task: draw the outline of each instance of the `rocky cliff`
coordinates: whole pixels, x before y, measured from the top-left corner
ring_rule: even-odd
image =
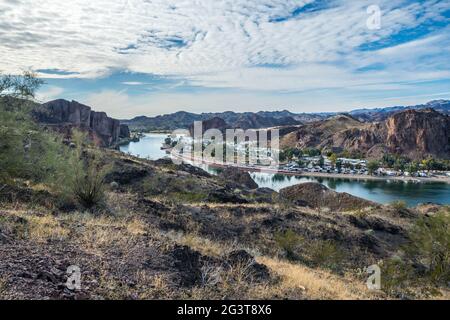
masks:
[[[393,114],[384,121],[372,123],[363,123],[343,116],[303,126],[298,130],[283,137],[282,142],[282,147],[297,147],[301,148],[312,147],[322,149],[337,149],[362,152],[371,158],[380,158],[384,153],[398,154],[414,159],[422,159],[428,156],[450,159],[450,117],[431,109],[422,110],[406,110]]]
[[[69,136],[72,128],[79,128],[88,131],[91,137],[96,144],[101,146],[108,147],[112,146],[118,143],[121,138],[127,138],[131,135],[128,126],[120,124],[119,120],[108,117],[106,113],[93,111],[90,107],[79,103],[75,101],[69,101],[60,99],[48,102],[42,105],[36,110],[35,115],[38,121],[51,127]]]

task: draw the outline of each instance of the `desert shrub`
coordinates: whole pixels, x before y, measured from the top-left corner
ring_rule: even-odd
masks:
[[[399,201],[395,201],[391,203],[391,206],[398,211],[405,210],[407,207],[407,205],[405,201],[403,201],[397,200]]]
[[[315,266],[332,269],[333,270],[338,270],[344,258],[344,254],[337,244],[330,240],[320,240],[312,242],[308,249],[310,256],[311,261]]]
[[[448,285],[450,278],[450,212],[444,210],[432,216],[419,218],[409,232],[409,242],[401,248],[404,253],[403,258],[397,257],[386,260],[380,265],[382,278],[382,290],[391,295],[415,295],[419,294],[434,295],[438,294],[437,288]]]
[[[292,260],[297,259],[297,254],[296,252],[298,247],[303,243],[304,239],[293,231],[289,229],[284,232],[277,232],[274,237],[275,241],[279,248],[281,248],[286,254],[287,258]]]
[[[413,269],[411,265],[407,263],[399,257],[394,257],[384,261],[380,264],[381,274],[381,290],[382,290],[389,295],[393,296],[397,295],[401,293],[411,293],[413,274]]]
[[[450,282],[450,212],[446,211],[442,211],[432,216],[420,218],[413,227],[409,234],[410,242],[405,247],[405,251],[410,259],[421,264],[426,267],[425,277],[431,282],[435,284],[446,284]]]
[[[76,147],[70,156],[71,169],[68,173],[68,184],[65,185],[65,193],[69,192],[69,196],[73,196],[77,202],[84,207],[89,209],[101,204],[105,198],[105,177],[110,169],[110,167],[103,164],[100,154],[92,150],[90,154],[86,152],[84,146],[88,140],[87,139],[87,134],[77,130],[72,133],[72,137]]]

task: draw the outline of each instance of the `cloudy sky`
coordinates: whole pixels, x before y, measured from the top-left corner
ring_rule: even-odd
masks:
[[[228,110],[245,111],[286,109],[297,112],[342,111],[362,107],[373,107],[420,103],[436,99],[450,99],[450,0],[424,0],[420,1],[388,0],[370,1],[274,0],[0,0],[0,72],[16,74],[24,70],[33,70],[46,80],[46,84],[38,94],[41,101],[59,98],[74,99],[120,118],[127,118],[137,115],[153,115],[183,110],[195,112]],[[381,20],[377,23],[377,11],[368,8],[380,8]]]

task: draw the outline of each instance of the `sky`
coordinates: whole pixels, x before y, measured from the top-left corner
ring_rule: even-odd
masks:
[[[395,0],[328,0],[75,0],[0,0],[0,72],[10,75],[32,70],[47,82],[36,95],[41,102],[61,98],[82,102],[120,119],[143,115],[151,116],[183,110],[193,112],[283,110],[306,112],[348,111],[352,109],[417,104],[439,99],[450,99],[450,0],[427,0],[417,1]]]

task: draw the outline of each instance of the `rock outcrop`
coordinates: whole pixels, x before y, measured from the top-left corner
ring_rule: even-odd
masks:
[[[370,123],[364,123],[346,116],[335,117],[327,120],[305,125],[282,138],[281,147],[317,148],[329,150],[336,149],[361,152],[372,158],[380,158],[386,153],[403,155],[413,159],[422,159],[430,156],[439,158],[450,159],[450,117],[431,109],[408,110],[395,113],[382,122]]]
[[[328,208],[334,211],[349,211],[379,206],[376,203],[344,193],[339,193],[332,190],[319,183],[304,183],[285,188],[280,191],[280,196],[298,205],[313,208]]]
[[[35,110],[35,118],[40,122],[66,135],[70,135],[71,129],[76,128],[87,131],[94,142],[101,146],[108,147],[113,146],[118,143],[121,138],[127,138],[131,135],[128,126],[120,124],[119,120],[108,117],[106,113],[93,111],[90,107],[79,103],[75,101],[69,101],[61,99],[45,103]]]
[[[253,180],[248,172],[237,169],[239,168],[228,167],[221,172],[219,176],[225,180],[230,181],[239,185],[242,185],[250,189],[256,189],[258,188],[258,184]]]

